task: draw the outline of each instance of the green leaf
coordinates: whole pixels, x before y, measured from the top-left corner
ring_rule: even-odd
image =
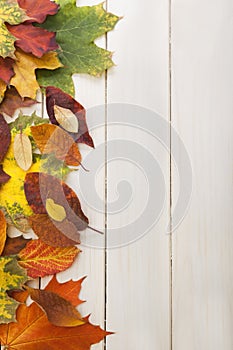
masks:
[[[9,256],[7,257],[0,257],[0,323],[7,323],[15,321],[15,314],[18,304],[15,300],[9,297],[6,292],[11,290],[20,289],[27,280],[28,279],[24,269],[19,266],[17,262],[17,258],[14,256]]]
[[[94,6],[76,7],[74,2],[63,5],[57,15],[48,18],[43,27],[51,31],[57,32],[56,38],[61,48],[59,57],[65,68],[60,68],[52,73],[41,70],[37,72],[39,81],[42,86],[52,85],[61,88],[66,92],[73,95],[74,91],[73,83],[71,77],[75,73],[86,73],[95,76],[99,76],[107,69],[113,65],[112,57],[112,53],[97,46],[94,42],[95,39],[103,35],[114,28],[119,19],[119,17],[105,11],[102,4]],[[61,0],[61,5],[65,2]]]
[[[14,43],[16,39],[8,30],[5,24],[5,22],[6,22],[12,25],[16,25],[21,23],[27,19],[27,17],[25,13],[19,6],[16,0],[0,0],[0,56],[4,57],[13,57],[14,59],[14,54],[15,50]]]
[[[27,116],[22,114],[19,114],[18,118],[14,121],[10,123],[9,122],[10,130],[11,128],[13,134],[17,133],[21,131],[34,124],[35,125],[37,125],[47,123],[49,122],[49,119],[43,119],[40,117],[35,114],[37,113],[33,113],[31,116]]]

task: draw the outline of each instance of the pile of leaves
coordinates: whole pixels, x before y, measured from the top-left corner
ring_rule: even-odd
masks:
[[[76,308],[83,302],[78,297],[83,279],[75,282],[71,280],[65,283],[58,283],[56,274],[69,268],[80,253],[77,246],[80,242],[82,231],[89,227],[89,221],[75,192],[65,182],[67,174],[76,169],[85,170],[79,148],[80,142],[94,148],[94,144],[88,130],[85,108],[73,98],[74,90],[72,75],[76,73],[86,73],[98,76],[113,65],[111,57],[112,53],[97,46],[93,40],[113,29],[119,18],[105,11],[102,4],[89,7],[76,7],[75,0],[35,0],[0,0],[0,33],[1,37],[0,48],[0,266],[0,336],[1,346],[6,349],[22,350],[73,349],[88,350],[92,344],[98,343],[109,333],[90,323],[88,317],[83,317]],[[20,113],[16,119],[8,123],[5,116],[12,117],[17,109],[35,104],[38,91],[45,95],[48,119],[43,119],[35,114],[27,116]],[[46,276],[54,276],[44,290],[29,287],[31,281]],[[21,234],[13,239],[7,235],[10,225],[16,227]],[[34,232],[33,239],[27,237],[27,232]],[[29,296],[33,302],[29,307],[27,302]]]

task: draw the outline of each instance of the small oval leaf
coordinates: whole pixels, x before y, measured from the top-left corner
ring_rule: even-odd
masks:
[[[56,221],[61,222],[66,218],[66,212],[64,208],[60,205],[55,203],[53,199],[49,198],[46,201],[46,210],[48,214],[52,219]]]
[[[18,134],[16,134],[14,141],[14,156],[17,163],[19,167],[25,171],[29,170],[32,164],[32,146],[30,140],[28,136],[22,133]]]
[[[54,111],[55,117],[57,121],[65,130],[69,132],[78,133],[79,127],[79,122],[77,118],[73,112],[69,109],[56,105],[54,105]]]

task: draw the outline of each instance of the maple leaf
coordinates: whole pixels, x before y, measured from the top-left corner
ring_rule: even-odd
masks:
[[[5,58],[0,57],[0,68],[1,66],[0,73],[0,79],[1,79],[7,84],[9,84],[10,80],[14,75],[13,64],[14,64],[14,60],[8,57],[4,59]]]
[[[10,57],[14,58],[15,47],[14,46],[15,38],[8,30],[6,26],[6,22],[12,25],[16,25],[21,23],[28,19],[25,12],[22,8],[19,7],[17,0],[0,0],[0,39],[1,37],[0,44],[0,56],[4,58],[9,56]]]
[[[15,74],[11,80],[10,84],[14,86],[17,90],[21,97],[28,97],[32,99],[35,99],[37,91],[40,88],[36,79],[35,70],[38,69],[45,68],[51,70],[55,69],[62,66],[57,57],[57,52],[51,52],[44,54],[41,58],[37,58],[31,54],[27,54],[20,50],[17,50],[15,53],[17,59],[14,65],[14,70]]]
[[[6,91],[4,99],[0,105],[0,113],[6,114],[8,116],[12,117],[15,111],[19,108],[25,107],[29,107],[38,102],[34,100],[29,98],[21,98],[17,91],[13,86]]]
[[[26,22],[32,21],[31,22],[43,23],[48,15],[52,15],[56,14],[59,8],[59,6],[53,2],[49,0],[39,0],[35,1],[27,0],[18,0],[19,6],[26,11],[26,13],[30,18],[31,19]]]
[[[88,319],[85,319],[86,323],[84,325],[73,327],[60,327],[52,325],[48,320],[46,316],[40,308],[34,303],[28,307],[25,305],[20,305],[17,311],[17,317],[18,323],[11,323],[8,325],[0,325],[0,337],[2,345],[4,345],[10,350],[55,350],[59,349],[74,350],[90,350],[91,345],[98,343],[111,333],[102,330],[99,326],[95,326],[90,323]],[[54,292],[64,298],[66,298],[75,306],[79,305],[81,302],[77,295],[79,293],[83,279],[75,282],[71,281],[61,284],[57,283],[55,276],[46,288],[46,291]]]
[[[8,30],[16,38],[15,45],[22,50],[27,53],[31,53],[35,56],[40,58],[46,53],[58,49],[58,45],[55,38],[56,34],[48,31],[42,28],[35,27],[31,24],[20,24],[16,26],[7,25]]]
[[[67,3],[63,1],[61,8],[58,14],[47,19],[43,26],[44,28],[57,33],[56,39],[61,48],[61,52],[59,53],[59,57],[65,68],[56,70],[52,75],[45,71],[36,72],[41,86],[53,85],[60,88],[69,94],[74,95],[74,88],[71,76],[75,73],[87,73],[95,76],[99,76],[107,69],[113,65],[112,58],[112,53],[97,46],[93,41],[97,38],[112,30],[119,19],[119,17],[105,11],[102,4],[94,6],[76,7],[75,2]]]
[[[0,257],[0,323],[7,323],[15,321],[15,312],[19,304],[13,299],[9,297],[6,292],[13,289],[19,289],[27,281],[27,277],[24,270],[18,265],[16,257],[12,256],[7,257]]]
[[[60,272],[65,270],[71,266],[80,251],[76,247],[62,248],[55,248],[48,245],[44,243],[39,239],[28,242],[26,246],[19,254],[19,265],[26,269],[28,276],[33,278],[42,277]]]
[[[42,154],[47,154],[54,153],[57,158],[61,160],[64,160],[67,165],[71,165],[75,166],[80,165],[81,159],[81,155],[78,148],[73,139],[69,134],[57,126],[49,124],[45,124],[37,126],[32,126],[31,129],[32,135],[38,147]]]
[[[46,88],[46,102],[47,112],[52,123],[56,125],[60,125],[59,124],[56,119],[54,111],[54,107],[55,105],[71,110],[77,118],[79,127],[78,133],[69,133],[74,138],[77,143],[85,143],[91,147],[95,147],[93,141],[88,131],[86,120],[86,111],[83,106],[69,95],[63,92],[61,89],[50,86]]]
[[[80,202],[77,196],[73,190],[64,182],[48,174],[42,173],[37,173],[28,173],[25,178],[24,185],[24,189],[25,193],[28,203],[35,214],[47,214],[45,204],[48,197],[53,199],[55,203],[63,206],[66,212],[66,218],[72,223],[76,226],[77,230],[83,231],[87,227],[88,223],[88,219],[83,212],[81,208]],[[64,233],[69,237],[68,233]]]
[[[7,152],[10,145],[11,139],[11,135],[9,126],[2,115],[0,113],[0,163],[2,162]]]

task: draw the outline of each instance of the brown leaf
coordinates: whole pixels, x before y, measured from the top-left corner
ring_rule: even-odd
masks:
[[[11,140],[11,135],[9,126],[2,115],[0,113],[0,163],[2,162],[8,150]]]
[[[11,177],[11,176],[6,173],[3,169],[3,165],[0,165],[0,185],[5,183],[9,181]]]
[[[5,218],[5,217],[2,211],[0,209],[0,254],[1,256],[4,249],[5,244],[7,235],[7,224]]]
[[[46,200],[48,197],[54,200],[55,203],[62,206],[66,210],[67,220],[75,225],[78,231],[82,231],[87,227],[88,223],[88,219],[83,212],[81,208],[80,202],[77,196],[73,190],[65,183],[59,179],[47,174],[43,173],[28,173],[25,178],[24,189],[27,200],[31,208],[35,214],[47,214],[45,206]]]
[[[59,7],[56,3],[49,0],[39,0],[35,1],[29,0],[18,0],[19,6],[26,11],[26,14],[31,18],[26,21],[28,22],[32,22],[43,23],[48,15],[52,15],[56,14],[59,8]]]
[[[22,250],[20,252],[18,256],[20,260],[19,261],[20,266],[27,270],[27,276],[34,278],[42,277],[55,274],[59,272],[63,271],[67,269],[71,266],[78,254],[79,254],[80,250],[75,247],[68,247],[64,248],[58,247],[52,247],[46,244],[40,239],[36,240],[35,239],[27,243],[26,247]]]
[[[64,298],[53,292],[44,290],[34,289],[28,287],[27,289],[30,296],[32,300],[36,302],[44,311],[46,314],[48,319],[53,325],[61,327],[72,327],[79,326],[85,323],[80,314],[72,304]]]
[[[21,132],[21,133],[15,135],[14,142],[14,156],[17,163],[20,168],[25,171],[28,171],[32,164],[32,146],[29,137]]]
[[[4,59],[3,57],[0,57],[0,68],[1,66],[0,73],[0,79],[1,79],[7,84],[9,84],[10,80],[14,75],[13,64],[14,64],[14,60],[8,57]]]
[[[3,113],[11,117],[12,117],[16,109],[24,107],[29,107],[38,102],[34,100],[29,98],[21,98],[17,91],[14,87],[12,87],[7,90],[3,101],[0,105],[0,113]]]
[[[78,149],[77,145],[69,134],[57,126],[49,124],[42,124],[44,125],[32,126],[31,129],[32,135],[38,147],[42,154],[47,154],[54,153],[57,158],[61,160],[64,160],[67,165],[77,166],[80,165],[81,159],[81,155]]]
[[[26,239],[21,236],[13,238],[7,237],[6,242],[4,249],[2,253],[3,256],[16,255],[23,249],[30,240],[31,239]]]
[[[68,247],[76,245],[80,243],[80,235],[76,228],[74,224],[65,219],[62,223],[56,222],[56,223],[52,221],[47,214],[33,214],[29,219],[30,224],[33,230],[38,237],[45,243],[53,247]]]
[[[85,143],[91,147],[95,147],[93,141],[88,131],[86,120],[86,112],[83,106],[69,95],[63,92],[61,89],[50,86],[46,88],[46,101],[47,111],[50,119],[53,124],[60,125],[56,118],[54,108],[55,105],[63,108],[68,109],[75,115],[78,121],[79,125],[78,133],[70,133],[73,138],[74,138],[76,143]]]

